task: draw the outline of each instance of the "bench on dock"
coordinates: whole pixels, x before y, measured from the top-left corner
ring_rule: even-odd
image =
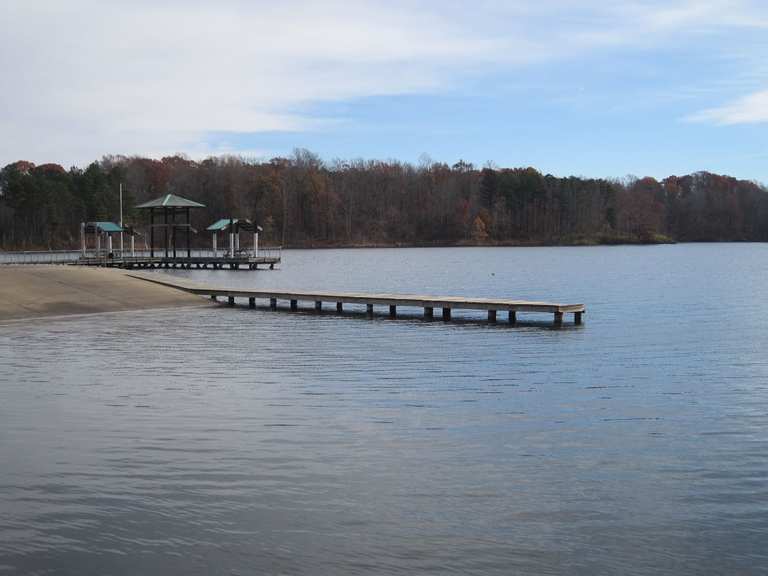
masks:
[[[584,304],[566,304],[546,302],[503,299],[433,296],[425,295],[311,291],[258,290],[210,287],[182,280],[167,280],[153,277],[156,275],[130,275],[132,276],[179,289],[190,293],[209,297],[213,300],[220,298],[226,298],[229,305],[234,305],[237,298],[247,299],[250,307],[255,309],[257,299],[268,300],[271,309],[277,309],[278,301],[288,301],[291,311],[297,311],[299,302],[314,302],[314,309],[318,311],[322,310],[323,303],[334,303],[337,312],[342,312],[344,304],[365,305],[368,316],[373,316],[374,306],[384,306],[389,308],[389,317],[396,318],[398,307],[412,307],[423,308],[425,318],[433,318],[435,308],[441,309],[443,320],[451,320],[451,310],[458,309],[487,311],[488,322],[496,322],[498,312],[507,312],[509,323],[516,324],[518,312],[548,313],[553,314],[555,325],[562,325],[565,313],[573,314],[575,325],[581,324],[585,308]]]

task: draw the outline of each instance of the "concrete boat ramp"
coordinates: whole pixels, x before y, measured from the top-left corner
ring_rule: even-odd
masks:
[[[318,311],[322,311],[324,303],[333,306],[338,313],[343,312],[345,304],[365,305],[368,316],[373,316],[375,306],[388,308],[388,315],[393,318],[397,317],[397,307],[408,307],[423,308],[424,318],[434,318],[435,309],[440,309],[443,320],[450,321],[452,309],[487,311],[488,322],[496,322],[499,312],[507,312],[507,322],[517,323],[517,312],[552,314],[555,326],[562,326],[565,314],[572,314],[574,324],[579,325],[585,312],[585,304],[569,304],[523,300],[406,294],[373,293],[251,289],[215,287],[157,274],[128,273],[129,276],[177,289],[195,295],[208,297],[213,300],[224,299],[230,306],[234,306],[237,299],[247,300],[249,307],[255,308],[257,299],[268,301],[271,309],[278,309],[278,301],[287,302],[289,310],[298,311],[299,302],[309,303]]]

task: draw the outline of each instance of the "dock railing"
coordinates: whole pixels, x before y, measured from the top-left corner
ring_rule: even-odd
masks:
[[[64,264],[77,262],[80,257],[80,252],[71,250],[53,250],[51,251],[0,251],[0,265],[54,264]]]
[[[104,250],[98,251],[89,249],[84,257],[79,250],[23,251],[0,251],[0,265],[64,264],[76,264],[82,259],[86,259],[91,262],[102,261],[105,265],[110,262],[133,261],[150,258],[150,251],[145,249],[136,250],[132,253],[128,251],[113,250],[111,254]],[[257,254],[252,250],[241,250],[237,252],[236,257],[250,258],[281,259],[282,247],[259,247]],[[201,258],[199,257],[210,258],[216,257],[224,259],[228,257],[228,252],[224,250],[215,251],[208,249],[192,250],[192,257]],[[161,258],[165,255],[164,250],[156,249],[154,253],[154,258]],[[177,258],[182,259],[186,257],[186,250],[177,251]]]

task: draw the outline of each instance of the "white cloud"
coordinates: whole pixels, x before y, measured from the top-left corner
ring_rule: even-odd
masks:
[[[723,106],[707,109],[690,116],[686,120],[694,122],[706,122],[721,125],[728,125],[762,123],[768,122],[768,90],[763,90],[745,96]]]
[[[183,1],[8,0],[0,10],[0,72],[3,82],[0,91],[0,165],[20,158],[80,164],[109,153],[160,155],[179,151],[197,155],[217,152],[206,144],[206,134],[213,132],[295,131],[321,128],[325,121],[299,112],[309,104],[378,95],[425,93],[444,90],[468,75],[563,58],[573,58],[603,47],[641,44],[717,26],[765,26],[765,11],[746,1],[628,1],[568,0],[493,2],[350,2]]]

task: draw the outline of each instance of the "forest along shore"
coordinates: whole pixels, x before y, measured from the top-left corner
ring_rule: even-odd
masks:
[[[109,156],[82,169],[19,161],[0,168],[0,249],[64,249],[79,246],[81,221],[119,220],[121,189],[123,194],[123,221],[144,231],[148,217],[134,206],[171,191],[205,205],[191,214],[191,227],[201,231],[220,218],[248,218],[261,225],[260,244],[288,248],[374,246],[541,245],[567,245],[715,241],[768,241],[768,188],[755,182],[704,172],[662,179],[629,177],[620,180],[554,176],[529,168],[479,168],[461,161],[452,166],[431,162],[415,166],[395,161],[335,161],[328,164],[307,150],[297,150],[291,158],[276,158],[266,163],[231,157],[194,161],[177,155],[159,160],[137,157]],[[211,238],[207,233],[193,237],[193,248],[210,248]]]
[[[0,322],[52,316],[199,305],[206,305],[205,300],[178,290],[129,277],[121,270],[49,265],[32,266],[0,266]]]

